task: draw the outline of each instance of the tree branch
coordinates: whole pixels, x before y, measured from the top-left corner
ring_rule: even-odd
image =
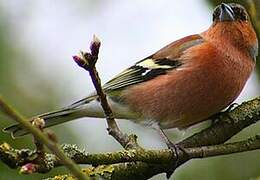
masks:
[[[114,179],[119,179],[123,177],[132,178],[137,178],[147,179],[159,173],[167,172],[171,166],[172,160],[176,160],[176,156],[169,150],[151,150],[135,149],[109,153],[99,154],[88,154],[78,148],[74,145],[63,145],[62,148],[65,154],[79,164],[89,164],[96,167],[82,169],[86,176],[93,177],[100,176],[104,178],[108,175]],[[181,153],[178,158],[183,162],[185,162],[191,159],[200,158],[205,158],[213,156],[225,155],[235,153],[255,150],[260,148],[260,136],[258,135],[253,138],[248,139],[243,141],[225,144],[190,148],[184,148],[187,154]],[[36,164],[33,158],[35,151],[25,150],[27,149],[19,150],[14,149],[4,142],[0,147],[0,158],[12,168],[16,168],[24,163],[29,164]],[[46,154],[48,164],[52,164],[54,167],[61,166],[62,162],[52,154]],[[37,166],[38,172],[42,172],[42,168],[46,171],[46,167],[41,166]],[[152,167],[153,171],[150,171]]]
[[[81,180],[85,180],[86,178],[86,176],[82,173],[77,165],[62,152],[58,144],[48,139],[40,130],[33,126],[32,125],[29,121],[16,111],[9,105],[5,102],[1,96],[0,97],[0,108],[5,114],[9,116],[17,122],[21,124],[24,128],[28,129],[31,134],[39,141],[47,146],[49,150],[55,154],[62,162],[62,164],[66,166],[77,178]],[[39,156],[37,156],[38,161],[39,160]],[[42,157],[41,155],[40,160]],[[27,167],[28,166],[24,167],[27,168]]]

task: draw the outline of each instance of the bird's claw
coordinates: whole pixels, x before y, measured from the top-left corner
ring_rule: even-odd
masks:
[[[177,168],[180,163],[180,158],[183,153],[184,155],[188,156],[188,154],[185,149],[181,146],[177,144],[175,144],[171,142],[166,144],[168,145],[167,146],[172,152],[175,156],[175,159],[172,166],[171,167],[167,172],[166,175],[167,178],[169,179],[174,172],[176,168]]]
[[[173,159],[173,163],[171,167],[166,171],[166,177],[169,179],[174,172],[176,168],[177,168],[180,163],[181,165],[180,158],[181,157],[185,157],[182,155],[186,155],[186,156],[188,160],[189,156],[187,152],[186,152],[184,148],[177,144],[175,144],[168,138],[164,132],[160,127],[161,126],[155,126],[156,131],[157,130],[164,141],[169,149],[171,150],[174,158]],[[187,160],[184,158],[182,158],[182,160]]]

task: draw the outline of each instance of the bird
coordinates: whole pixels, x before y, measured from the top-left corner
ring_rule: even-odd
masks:
[[[154,128],[164,135],[164,129],[178,128],[179,129],[185,129],[202,121],[228,107],[240,94],[254,68],[258,51],[258,40],[254,29],[251,23],[250,18],[246,10],[242,5],[234,3],[221,3],[214,9],[212,17],[213,21],[208,29],[200,33],[187,36],[173,42],[151,55],[137,62],[132,66],[123,71],[102,86],[116,119],[127,119],[144,126]],[[96,93],[91,93],[89,96],[59,110],[42,114],[29,119],[31,120],[37,117],[45,120],[45,127],[49,127],[70,121],[78,118],[89,117],[103,118],[104,116],[98,97]],[[2,130],[8,133],[14,138],[29,134],[28,130],[24,128],[19,124],[15,124]],[[166,144],[168,139],[166,136]]]

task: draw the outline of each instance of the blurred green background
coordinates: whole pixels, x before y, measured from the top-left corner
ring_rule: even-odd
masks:
[[[112,76],[139,59],[144,57],[170,42],[186,35],[200,32],[206,29],[211,23],[211,13],[216,4],[227,1],[209,0],[171,1],[167,0],[145,1],[122,1],[89,0],[61,1],[41,0],[37,1],[29,0],[0,0],[0,94],[19,111],[28,117],[66,105],[85,96],[93,90],[92,85],[86,73],[75,65],[71,58],[80,49],[87,49],[91,38],[94,33],[100,37],[102,42],[100,60],[98,66],[102,79],[107,80]],[[241,180],[255,178],[260,176],[260,151],[251,152],[191,161],[179,168],[172,178],[190,180],[195,179],[208,180],[206,179]],[[53,128],[61,143],[74,143],[90,152],[101,152],[117,150],[121,148],[112,138],[107,135],[105,130],[106,126],[105,121],[85,118],[89,120],[80,120]],[[160,148],[165,147],[156,133],[152,130],[141,127],[130,122],[122,121],[120,125],[124,132],[133,132],[138,134],[140,143],[146,148]],[[17,170],[11,170],[0,161],[0,180],[40,179],[67,172],[65,168],[58,168],[47,174],[20,175]],[[257,70],[252,77],[237,102],[243,101],[259,95],[260,83],[260,61],[258,60]],[[259,34],[260,18],[260,1],[256,0],[226,2],[240,2],[248,9]],[[0,132],[0,143],[7,142],[16,148],[34,148],[30,136],[14,140],[8,135]],[[260,128],[259,123],[246,129],[230,141],[240,140],[259,132]],[[201,127],[197,127],[184,132],[172,131],[167,132],[175,139],[182,139]],[[0,113],[0,129],[14,122]],[[165,175],[159,175],[151,179],[165,179]]]

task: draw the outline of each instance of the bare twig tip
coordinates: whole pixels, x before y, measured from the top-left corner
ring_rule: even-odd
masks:
[[[93,37],[92,42],[96,42],[95,43],[100,45],[101,43],[100,39],[94,34]]]
[[[100,45],[101,47],[101,42],[97,36],[95,35],[93,35],[93,38],[90,44],[91,55],[92,54],[94,56],[98,56]]]

